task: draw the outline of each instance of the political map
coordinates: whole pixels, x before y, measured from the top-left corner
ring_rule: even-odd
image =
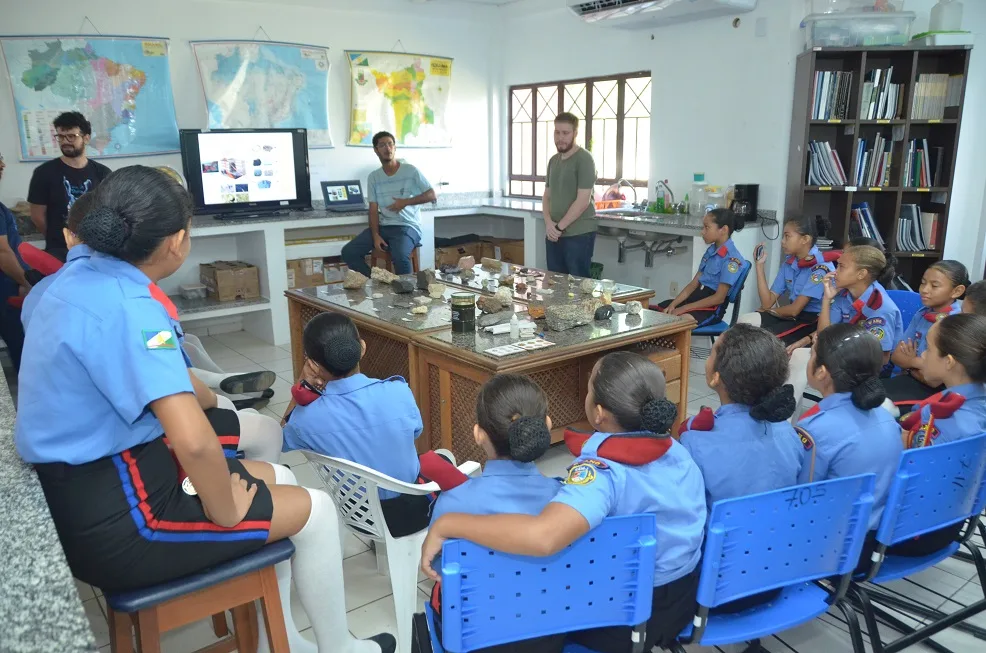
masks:
[[[382,130],[392,132],[398,145],[414,147],[450,147],[451,141],[446,121],[450,97],[452,59],[425,55],[390,52],[347,51],[351,75],[351,119],[348,145],[370,145],[373,134]]]
[[[168,40],[136,37],[47,36],[43,37],[2,37],[0,44],[9,77],[20,138],[21,160],[43,160],[60,155],[51,121],[63,111],[80,111],[91,122],[93,131],[88,153],[95,157],[130,156],[179,151],[179,141],[170,74]]]
[[[209,127],[213,129],[246,128],[307,128],[309,148],[332,147],[332,141],[329,124],[329,81],[330,67],[327,48],[265,41],[202,41],[192,43],[207,104]]]

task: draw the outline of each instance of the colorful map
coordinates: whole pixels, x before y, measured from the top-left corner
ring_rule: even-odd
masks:
[[[132,37],[53,36],[49,37],[2,37],[0,44],[11,84],[20,137],[21,160],[41,160],[60,156],[60,150],[54,138],[53,119],[63,111],[80,111],[91,122],[93,131],[89,147],[89,154],[99,157],[142,155],[178,151],[179,141],[171,83],[167,40]]]
[[[213,129],[246,128],[307,128],[309,147],[332,147],[332,140],[329,125],[329,82],[330,66],[327,49],[322,47],[260,41],[211,41],[192,43],[198,65],[208,109],[209,127]]]
[[[452,59],[394,52],[357,52],[347,51],[352,79],[352,100],[349,145],[372,145],[372,135],[379,131],[388,131],[394,135],[398,145],[414,147],[450,147],[451,141],[446,121],[450,95]]]

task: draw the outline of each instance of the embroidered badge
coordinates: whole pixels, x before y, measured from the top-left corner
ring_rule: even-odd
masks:
[[[147,350],[173,350],[177,349],[177,345],[175,341],[174,335],[171,330],[143,330],[142,335],[145,342],[145,346]]]
[[[940,434],[939,429],[935,426],[924,423],[915,433],[912,442],[911,448],[917,448],[932,445]]]
[[[596,470],[593,465],[582,462],[571,467],[564,484],[577,485],[586,485],[591,483],[595,480],[596,474]]]
[[[827,267],[823,265],[816,265],[811,269],[810,279],[813,283],[818,284],[822,282],[829,271]]]
[[[885,337],[885,333],[884,329],[880,328],[867,328],[867,331],[873,335],[878,339],[882,341]]]
[[[741,261],[734,257],[733,257],[728,260],[727,265],[727,269],[730,273],[734,273],[738,272],[741,266]]]
[[[192,496],[198,495],[189,477],[185,477],[183,480],[181,485],[183,490],[187,495]]]
[[[873,317],[865,320],[863,324],[864,328],[869,329],[872,327],[883,327],[886,323],[885,319],[881,317]]]
[[[798,434],[802,444],[805,450],[808,451],[812,450],[814,446],[814,443],[811,437],[807,433],[800,429],[798,429]]]
[[[596,459],[589,458],[587,459],[583,459],[579,461],[579,464],[587,464],[592,465],[600,469],[608,469],[608,464],[600,460]]]

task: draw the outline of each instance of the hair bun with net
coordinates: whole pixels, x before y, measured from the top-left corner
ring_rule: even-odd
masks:
[[[361,347],[359,340],[349,338],[339,337],[330,340],[325,348],[326,363],[332,368],[338,370],[344,370],[348,371],[354,369],[359,363],[362,354]]]
[[[95,250],[104,253],[113,255],[121,251],[130,233],[130,226],[124,217],[114,209],[103,206],[95,209],[87,214],[79,224],[79,236],[84,242]]]
[[[646,402],[641,410],[641,423],[644,429],[652,433],[661,434],[667,433],[677,418],[678,412],[677,406],[665,398],[659,399],[652,399]]]
[[[750,408],[750,416],[757,421],[782,422],[789,419],[794,414],[797,405],[794,396],[793,386],[789,384],[784,384],[768,392],[762,399]]]
[[[551,435],[544,419],[539,417],[523,416],[512,421],[508,430],[509,446],[509,452],[512,459],[521,462],[532,462],[544,454],[550,445]]]

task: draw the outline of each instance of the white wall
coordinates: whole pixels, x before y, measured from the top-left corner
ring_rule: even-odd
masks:
[[[392,50],[399,38],[407,51],[453,57],[452,107],[449,118],[454,147],[447,149],[402,149],[398,155],[419,166],[434,185],[441,180],[450,182],[446,192],[485,190],[491,188],[490,115],[491,75],[495,61],[492,25],[500,16],[494,8],[419,5],[400,0],[292,0],[290,4],[278,1],[171,0],[164,2],[133,0],[125,4],[103,0],[68,2],[61,0],[0,0],[0,34],[77,34],[87,15],[101,33],[167,37],[171,39],[171,68],[178,124],[183,128],[206,127],[205,105],[198,73],[188,41],[219,38],[252,39],[261,25],[273,40],[328,46],[332,68],[330,120],[335,149],[311,151],[313,197],[321,198],[319,180],[362,177],[379,164],[370,148],[345,147],[349,126],[348,66],[344,49]],[[19,146],[5,66],[0,68],[0,150],[5,156],[8,167],[0,184],[0,201],[11,204],[26,197],[29,178],[37,163],[18,163]],[[112,168],[133,164],[168,165],[180,170],[180,155],[171,155],[103,160]],[[83,33],[94,33],[86,23]]]

